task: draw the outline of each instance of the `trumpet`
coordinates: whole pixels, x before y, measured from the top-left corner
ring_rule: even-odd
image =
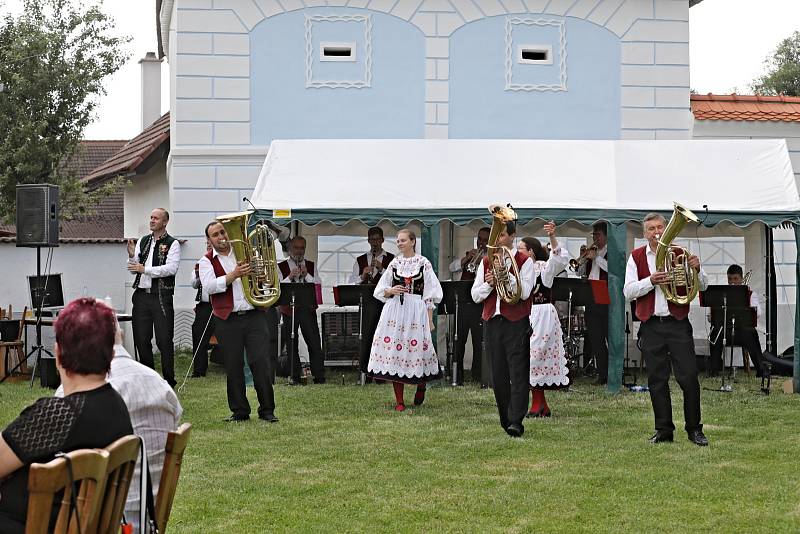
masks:
[[[476,272],[484,257],[486,253],[486,249],[482,247],[477,249],[475,254],[466,267],[467,272],[474,273]]]
[[[589,259],[589,252],[598,250],[598,247],[596,243],[592,243],[592,245],[585,250],[577,259],[574,258],[569,260],[569,267],[573,272],[577,272]]]

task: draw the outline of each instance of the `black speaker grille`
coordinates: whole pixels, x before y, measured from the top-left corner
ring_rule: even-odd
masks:
[[[17,215],[16,219],[17,239],[17,246],[58,246],[58,188],[48,184],[26,184],[17,187]]]

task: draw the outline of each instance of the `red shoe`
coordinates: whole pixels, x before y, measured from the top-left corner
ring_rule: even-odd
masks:
[[[396,404],[395,408],[395,411],[400,412],[405,411],[406,407],[405,404],[399,403],[401,404]]]
[[[417,388],[414,398],[413,402],[415,406],[419,406],[420,405],[424,402],[425,398],[426,388]]]

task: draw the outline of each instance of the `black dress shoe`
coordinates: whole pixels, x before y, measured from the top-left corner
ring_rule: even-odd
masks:
[[[520,424],[511,423],[506,429],[507,434],[513,437],[521,437],[524,432],[524,428]]]
[[[276,423],[279,421],[277,417],[274,414],[268,413],[269,414],[259,415],[259,419],[271,423]]]
[[[709,442],[702,430],[694,430],[688,432],[688,440],[699,446],[708,446]]]
[[[226,422],[241,422],[246,421],[250,419],[249,415],[240,415],[232,414],[232,415],[225,419],[223,420]]]
[[[654,444],[658,443],[669,442],[673,442],[673,433],[665,431],[657,431],[650,439],[649,437],[649,442]]]

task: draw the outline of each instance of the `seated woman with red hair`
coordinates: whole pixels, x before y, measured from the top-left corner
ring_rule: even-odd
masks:
[[[130,417],[124,401],[105,379],[112,359],[116,325],[114,312],[102,303],[90,298],[81,298],[72,302],[60,313],[54,326],[56,338],[55,350],[56,364],[64,389],[64,398],[48,397],[42,398],[23,410],[21,414],[4,429],[0,438],[0,533],[23,532],[27,511],[28,492],[27,488],[28,470],[30,463],[43,463],[54,459],[56,453],[86,448],[104,448],[119,438],[133,433]]]

